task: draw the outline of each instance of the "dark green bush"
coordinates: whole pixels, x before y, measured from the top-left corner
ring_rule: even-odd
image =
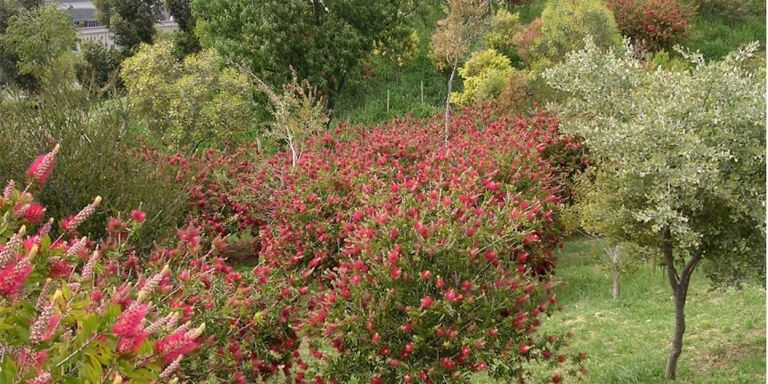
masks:
[[[187,205],[185,182],[176,179],[176,170],[150,160],[152,151],[138,149],[140,144],[132,134],[132,123],[127,117],[124,107],[119,99],[102,102],[97,95],[86,90],[73,88],[60,88],[43,92],[44,96],[36,97],[6,91],[0,97],[0,162],[0,179],[12,179],[20,183],[26,182],[25,172],[29,159],[49,150],[58,142],[62,146],[57,159],[56,170],[38,197],[47,207],[47,216],[59,219],[78,211],[99,195],[103,197],[102,209],[79,228],[81,233],[99,236],[104,235],[104,224],[107,218],[140,207],[148,214],[147,223],[139,234],[145,240],[141,243],[150,246],[154,240],[170,235],[183,218]]]

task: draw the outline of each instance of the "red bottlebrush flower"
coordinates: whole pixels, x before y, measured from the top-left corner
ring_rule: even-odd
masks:
[[[462,296],[452,289],[448,289],[444,294],[445,300],[449,302],[457,302],[461,300]]]
[[[426,296],[421,299],[421,308],[423,309],[427,309],[431,307],[433,301],[432,297],[428,296]]]
[[[449,358],[448,357],[444,357],[441,361],[442,366],[448,371],[452,371],[455,367],[455,363]]]
[[[136,354],[141,345],[147,338],[147,334],[143,332],[139,332],[134,336],[123,336],[118,340],[117,351],[120,354]]]
[[[67,278],[72,274],[74,267],[66,261],[60,259],[50,260],[50,277],[54,279],[63,278]]]
[[[431,272],[427,270],[425,270],[421,272],[421,276],[423,280],[429,280],[431,276]]]
[[[113,326],[112,331],[115,335],[126,337],[132,337],[138,335],[141,330],[141,324],[149,308],[147,304],[141,304],[125,311],[120,315]]]
[[[125,233],[127,230],[127,226],[125,222],[117,218],[110,217],[108,218],[107,229],[107,233],[114,235]]]
[[[27,222],[31,224],[35,224],[41,221],[44,217],[46,209],[39,203],[35,202],[31,202],[22,206],[20,210],[20,217]]]
[[[390,277],[393,279],[397,279],[401,277],[402,271],[401,269],[397,267],[394,267],[390,269]]]
[[[53,169],[54,159],[53,155],[50,152],[49,154],[41,155],[35,158],[35,159],[27,170],[26,174],[31,180],[40,185],[44,184],[49,177]]]
[[[144,223],[146,219],[146,214],[144,211],[138,210],[132,210],[131,215],[131,219],[136,222],[140,224]]]
[[[531,348],[531,347],[525,344],[521,344],[519,348],[519,353],[522,354],[526,354]]]
[[[189,226],[184,229],[178,230],[177,234],[180,240],[190,247],[194,247],[200,244],[200,233],[199,229],[194,226],[190,224]]]
[[[155,350],[157,354],[162,356],[164,361],[168,363],[172,362],[178,357],[182,355],[186,355],[195,350],[199,345],[196,339],[202,331],[202,327],[197,330],[193,330],[188,332],[182,328],[155,343]]]
[[[561,382],[562,381],[562,377],[560,375],[556,374],[552,376],[552,383],[554,383],[556,384]]]
[[[21,289],[32,271],[32,267],[27,263],[23,261],[15,264],[13,263],[2,269],[0,269],[0,295],[7,297],[10,297],[16,294]]]

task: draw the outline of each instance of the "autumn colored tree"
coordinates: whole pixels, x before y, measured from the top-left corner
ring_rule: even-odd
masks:
[[[446,17],[438,21],[437,28],[430,43],[430,56],[438,69],[449,71],[450,75],[447,82],[448,95],[445,102],[444,123],[444,140],[446,144],[449,138],[450,110],[451,93],[455,75],[459,65],[467,59],[471,52],[472,45],[484,34],[487,28],[488,5],[486,1],[476,0],[447,0],[445,4]]]
[[[693,68],[686,71],[658,69],[649,71],[634,57],[631,46],[617,52],[601,50],[589,39],[585,49],[568,54],[565,62],[543,73],[550,85],[571,95],[570,100],[559,108],[565,130],[583,137],[597,168],[588,183],[591,187],[579,203],[599,234],[659,250],[665,262],[670,286],[674,297],[675,329],[666,371],[666,378],[675,379],[686,326],[684,311],[690,281],[699,264],[715,283],[737,282],[748,276],[765,277],[765,252],[765,71],[747,61],[757,50],[758,42],[731,54],[722,61],[705,62],[699,54],[681,53],[693,62]]]

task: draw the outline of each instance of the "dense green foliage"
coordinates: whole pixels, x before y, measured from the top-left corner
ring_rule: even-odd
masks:
[[[154,162],[151,155],[142,153],[137,147],[136,138],[132,133],[134,122],[129,118],[126,106],[120,101],[99,103],[100,95],[77,89],[69,89],[56,92],[50,91],[43,97],[20,100],[18,94],[4,94],[0,99],[0,152],[0,176],[4,179],[22,180],[27,161],[57,142],[63,146],[58,155],[60,163],[48,182],[48,187],[37,196],[47,207],[48,214],[60,218],[78,210],[98,195],[103,196],[105,200],[95,220],[84,223],[81,227],[82,233],[90,233],[98,237],[104,234],[104,222],[108,215],[116,215],[133,207],[140,207],[153,213],[141,230],[142,237],[147,240],[146,246],[151,247],[152,241],[161,239],[173,233],[175,226],[180,224],[186,210],[185,183],[175,178],[175,171]]]
[[[377,41],[386,41],[390,34],[395,32],[416,5],[413,0],[403,0],[372,3],[366,0],[351,0],[311,1],[297,0],[260,2],[215,0],[211,1],[192,1],[193,16],[197,19],[197,31],[203,46],[216,48],[224,57],[247,63],[255,74],[273,86],[278,86],[289,80],[290,67],[294,69],[300,79],[306,79],[323,92],[329,109],[333,109],[334,102],[344,87],[348,77],[372,51]]]
[[[155,33],[154,25],[159,19],[163,4],[161,0],[94,0],[94,4],[97,10],[97,16],[102,23],[107,26],[114,35],[114,41],[118,46],[131,52],[142,42],[147,43],[151,42]]]
[[[760,0],[692,0],[693,6],[698,6],[699,13],[695,20],[689,37],[683,45],[699,51],[707,58],[718,59],[723,57],[741,45],[755,41],[760,41],[763,49],[765,48],[766,24],[766,13],[765,2]]]
[[[602,51],[589,39],[586,48],[569,54],[566,62],[545,72],[545,76],[553,87],[569,93],[571,97],[559,111],[565,116],[564,125],[572,133],[583,137],[597,166],[579,189],[582,211],[587,227],[602,235],[630,241],[662,252],[675,300],[676,327],[665,377],[674,379],[685,327],[684,309],[690,280],[697,266],[703,261],[704,268],[715,284],[738,283],[751,276],[763,279],[765,275],[765,154],[765,71],[746,60],[754,54],[757,42],[731,54],[722,61],[706,62],[700,55],[686,54],[695,66],[689,71],[664,70],[646,71],[628,46],[624,51]]]
[[[508,58],[502,55],[492,48],[476,52],[458,71],[463,80],[463,92],[455,92],[451,94],[451,102],[458,104],[481,103],[496,99],[502,92],[507,84],[508,78],[514,70]]]
[[[35,85],[34,78],[30,75],[20,75],[17,65],[18,58],[12,49],[7,49],[0,45],[0,86],[5,85],[21,86],[27,89],[34,89]],[[33,0],[17,1],[5,0],[0,2],[0,34],[5,33],[11,17],[30,10],[43,4],[41,0]]]
[[[595,191],[586,190],[590,219],[604,223],[598,231],[649,246],[659,246],[663,232],[669,230],[680,258],[696,254],[711,261],[712,272],[733,272],[735,276],[762,272],[764,261],[759,256],[765,249],[764,222],[765,173],[764,132],[765,87],[761,69],[745,61],[754,52],[755,46],[733,54],[723,61],[706,63],[695,55],[693,71],[645,71],[630,52],[606,53],[590,43],[585,50],[570,54],[566,63],[545,73],[552,85],[573,95],[563,112],[569,117],[563,124],[572,132],[584,136],[591,152],[600,163],[594,182]],[[717,281],[725,281],[727,274],[713,274]]]
[[[0,35],[0,47],[16,58],[16,69],[18,75],[30,75],[38,84],[43,83],[50,86],[54,83],[67,85],[73,82],[75,77],[74,66],[75,55],[73,51],[76,41],[75,31],[68,17],[54,6],[50,5],[42,7],[35,8],[30,11],[22,11],[8,20],[8,25],[4,34]]]

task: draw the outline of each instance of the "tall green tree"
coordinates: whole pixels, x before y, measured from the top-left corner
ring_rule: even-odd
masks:
[[[246,63],[257,76],[274,86],[279,86],[291,80],[291,67],[295,70],[299,80],[307,80],[322,92],[329,110],[333,109],[335,100],[344,87],[349,76],[373,50],[375,42],[384,40],[391,31],[396,31],[417,4],[419,0],[392,0],[380,1],[358,0],[284,0],[252,1],[248,0],[192,0],[193,14],[197,21],[197,32],[203,47],[215,47],[224,57]]]
[[[563,114],[562,125],[568,132],[582,136],[597,166],[578,199],[586,218],[601,235],[634,242],[660,252],[666,262],[667,275],[674,298],[675,327],[666,372],[666,378],[674,379],[686,327],[684,310],[690,281],[700,263],[715,283],[733,282],[751,275],[765,278],[765,200],[766,196],[765,129],[765,72],[762,66],[748,61],[758,47],[757,42],[731,54],[722,61],[705,62],[701,56],[684,53],[694,64],[692,70],[678,71],[661,69],[647,70],[633,55],[630,47],[618,52],[601,50],[589,39],[585,49],[569,54],[565,62],[543,73],[550,85],[569,94],[572,98],[557,110]]]
[[[6,49],[0,46],[0,85],[13,85],[20,86],[29,90],[36,88],[35,79],[30,75],[20,75],[17,66],[18,58],[14,53],[13,49]],[[23,11],[29,11],[43,4],[43,0],[0,0],[0,35],[5,33],[10,19]]]
[[[174,34],[174,41],[177,51],[181,56],[200,51],[200,44],[198,39],[194,32],[196,21],[192,13],[191,0],[164,0],[165,8],[170,14],[179,26],[179,30]]]
[[[160,18],[164,0],[95,0],[94,4],[97,10],[97,16],[100,21],[105,24],[114,35],[115,43],[121,47],[131,52],[141,43],[150,43],[154,37],[155,31],[154,25]]]
[[[52,5],[47,5],[29,10],[23,9],[9,19],[5,33],[0,35],[0,47],[16,58],[16,70],[19,75],[30,75],[38,84],[42,83],[51,86],[55,83],[66,86],[71,85],[75,79],[75,64],[77,59],[74,50],[76,42],[76,36],[74,28],[68,16]]]

